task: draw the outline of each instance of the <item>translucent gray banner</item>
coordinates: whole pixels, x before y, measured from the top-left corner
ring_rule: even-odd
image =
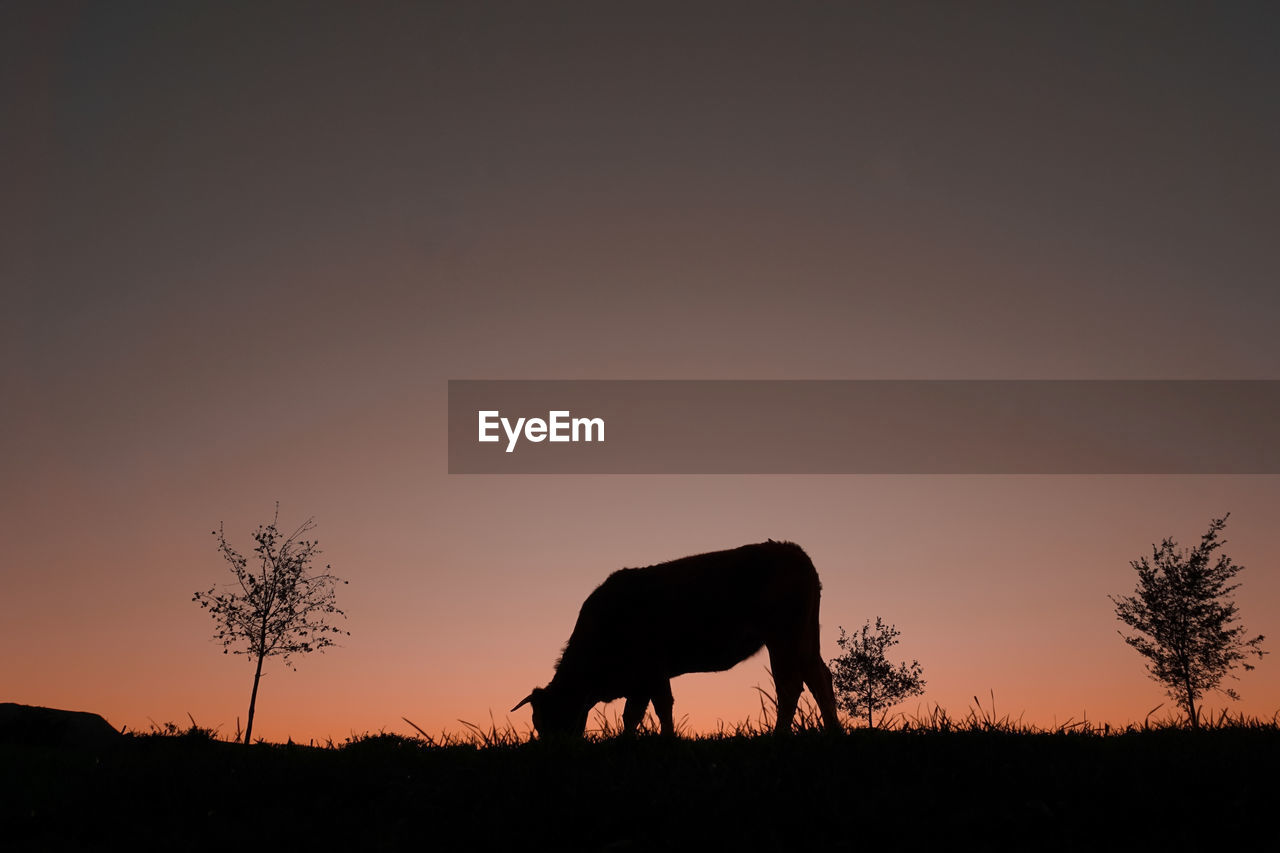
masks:
[[[449,473],[456,474],[1280,474],[1280,381],[892,380],[857,381],[653,380],[450,380],[449,385]]]

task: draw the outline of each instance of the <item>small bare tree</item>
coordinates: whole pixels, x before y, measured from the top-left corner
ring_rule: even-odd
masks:
[[[264,658],[279,655],[290,668],[295,668],[292,656],[319,651],[334,644],[334,635],[350,635],[329,622],[331,616],[345,617],[345,612],[337,607],[335,585],[340,579],[332,575],[327,564],[319,574],[312,570],[311,563],[319,553],[317,540],[301,538],[316,527],[310,518],[286,538],[278,529],[278,502],[272,523],[259,526],[253,535],[257,566],[250,568],[249,559],[230,546],[221,527],[212,533],[218,540],[218,550],[230,566],[236,582],[219,591],[217,586],[194,594],[193,599],[211,614],[218,626],[214,638],[224,646],[224,653],[248,654],[257,660],[243,743],[250,744],[258,692]]]
[[[843,653],[830,661],[834,687],[839,705],[855,718],[865,716],[869,728],[874,726],[873,712],[880,711],[887,713],[887,709],[910,697],[923,694],[926,685],[919,662],[893,664],[886,659],[884,652],[898,642],[899,631],[892,625],[886,625],[876,616],[874,628],[868,620],[858,633],[851,636],[841,627],[837,643]]]
[[[1152,679],[1163,685],[1168,693],[1186,713],[1192,729],[1199,726],[1198,700],[1208,691],[1216,690],[1234,701],[1240,697],[1232,688],[1220,686],[1224,677],[1235,678],[1232,671],[1238,666],[1250,671],[1254,668],[1247,659],[1267,654],[1261,647],[1264,635],[1249,637],[1244,627],[1238,623],[1237,608],[1230,594],[1240,585],[1232,581],[1243,568],[1224,554],[1214,554],[1225,542],[1217,539],[1229,515],[1212,520],[1199,545],[1186,552],[1168,537],[1158,547],[1152,545],[1152,557],[1130,562],[1139,579],[1134,596],[1110,597],[1120,621],[1138,633],[1121,637],[1144,657]]]

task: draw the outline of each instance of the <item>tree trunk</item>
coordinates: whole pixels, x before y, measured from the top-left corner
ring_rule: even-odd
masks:
[[[271,607],[274,597],[268,600],[262,619],[262,623],[257,648],[257,661],[245,735],[245,745],[251,745],[250,737],[252,729],[256,699],[264,658],[267,652],[266,638]]]
[[[246,746],[251,743],[251,735],[254,717],[257,693],[261,674],[264,655],[260,653],[258,656],[247,720],[244,742]]]
[[[1185,688],[1187,696],[1187,706],[1192,729],[1197,731],[1199,727],[1198,720],[1198,716],[1196,712],[1194,700],[1194,696],[1191,686],[1189,678],[1185,683]]]

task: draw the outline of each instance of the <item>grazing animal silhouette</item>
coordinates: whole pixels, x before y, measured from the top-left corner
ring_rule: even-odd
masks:
[[[820,581],[812,561],[798,544],[772,541],[687,557],[648,567],[616,570],[586,599],[549,685],[534,690],[511,710],[530,704],[537,733],[583,735],[589,711],[596,703],[625,697],[624,732],[634,732],[652,701],[664,735],[674,735],[670,678],[684,673],[726,670],[767,646],[776,689],[778,734],[789,732],[802,688],[805,683],[817,700],[827,731],[840,731],[830,671],[821,656],[819,638]]]

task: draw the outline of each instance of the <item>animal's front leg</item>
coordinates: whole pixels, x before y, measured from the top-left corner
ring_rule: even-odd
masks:
[[[661,731],[664,736],[675,736],[675,730],[673,720],[673,706],[674,702],[669,679],[665,679],[655,685],[653,696],[653,704],[661,726]]]
[[[623,712],[624,734],[633,734],[643,720],[650,700],[648,694],[638,693],[627,697]]]

